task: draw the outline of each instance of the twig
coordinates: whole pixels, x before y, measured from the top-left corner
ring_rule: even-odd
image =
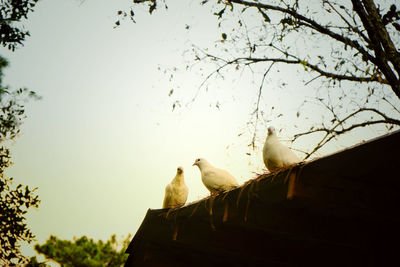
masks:
[[[259,106],[263,88],[265,79],[267,75],[271,69],[275,62],[272,62],[268,69],[267,70],[264,74],[261,82],[260,85],[258,93],[256,108],[253,114],[255,113],[256,115],[256,119],[254,127],[254,131],[251,144],[254,150],[255,146],[256,132],[259,119]]]

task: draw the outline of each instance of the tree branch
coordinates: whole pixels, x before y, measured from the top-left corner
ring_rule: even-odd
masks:
[[[272,62],[271,64],[264,74],[259,88],[258,93],[257,99],[256,108],[253,113],[254,114],[256,114],[256,119],[255,123],[253,136],[252,138],[251,145],[253,148],[254,150],[255,146],[256,132],[257,128],[257,124],[259,120],[259,106],[261,98],[262,91],[264,84],[265,79],[267,75],[271,69],[275,62]]]
[[[315,21],[302,15],[298,13],[293,9],[284,8],[277,6],[270,5],[257,2],[250,2],[242,0],[227,0],[230,2],[246,6],[251,6],[264,9],[270,10],[274,10],[282,13],[287,14],[301,21],[307,22],[304,26],[307,26],[317,31],[322,34],[326,35],[344,44],[344,45],[348,45],[359,51],[364,57],[375,64],[376,64],[376,58],[370,54],[356,41],[350,39],[334,32],[330,31],[327,27],[323,26]]]
[[[328,26],[324,26],[312,19],[306,17],[296,12],[296,10],[292,8],[285,8],[278,6],[270,5],[257,2],[251,2],[243,0],[228,0],[229,3],[234,3],[245,6],[277,11],[288,15],[297,20],[297,24],[301,23],[302,25],[334,39],[359,51],[363,55],[363,60],[372,62],[374,64],[381,70],[397,97],[400,99],[400,80],[394,73],[388,63],[388,59],[392,62],[396,71],[397,71],[400,76],[400,55],[395,49],[386,30],[382,28],[378,29],[379,33],[375,32],[379,26],[380,17],[375,15],[377,14],[376,7],[373,5],[372,0],[362,0],[371,12],[367,14],[360,0],[352,0],[353,6],[354,9],[359,16],[369,36],[370,43],[376,56],[371,55],[367,50],[356,41],[344,36],[329,30]],[[381,48],[381,42],[384,42],[383,47],[387,48],[386,54]]]
[[[382,29],[378,30],[375,28],[379,28],[379,22],[376,22],[381,18],[376,18],[372,21],[371,17],[375,16],[379,17],[379,14],[371,13],[373,14],[368,14],[361,2],[358,0],[352,0],[354,10],[360,18],[371,40],[371,46],[372,46],[376,56],[376,62],[374,62],[379,68],[385,76],[397,97],[400,99],[400,82],[391,68],[388,64],[389,59],[386,55],[382,49],[381,43],[382,39],[377,36],[378,35],[377,31],[382,31]],[[398,72],[398,75],[400,75],[399,65],[395,66],[395,68]],[[372,7],[369,8],[372,9]]]
[[[321,69],[316,65],[307,62],[299,59],[292,55],[286,54],[296,59],[273,58],[255,58],[245,57],[237,58],[231,61],[227,61],[226,65],[237,63],[239,63],[242,61],[247,62],[243,64],[252,64],[260,62],[273,62],[278,63],[295,64],[302,65],[311,69],[317,72],[321,75],[325,77],[334,79],[339,80],[345,80],[359,82],[377,82],[387,84],[389,83],[385,80],[373,75],[369,77],[361,77],[345,75],[337,74],[325,71]]]
[[[343,21],[347,24],[352,31],[356,33],[368,44],[371,42],[367,36],[355,27],[339,12],[331,3],[332,2],[327,1],[326,3],[334,10],[336,14],[338,14]]]
[[[365,8],[369,15],[368,17],[371,21],[375,27],[375,32],[379,35],[381,43],[389,59],[393,64],[397,72],[398,76],[400,76],[400,54],[395,47],[383,23],[375,5],[372,0],[362,0]]]
[[[319,128],[305,132],[297,134],[293,137],[293,142],[300,138],[300,137],[320,132],[325,133],[324,137],[320,141],[314,148],[311,152],[307,154],[304,160],[308,158],[330,141],[336,136],[340,135],[360,127],[364,127],[369,125],[382,124],[387,124],[396,125],[400,126],[400,120],[395,119],[387,116],[383,113],[376,109],[372,108],[361,108],[356,111],[350,114],[340,121],[335,114],[336,122],[331,128],[322,127],[324,128]],[[353,124],[346,128],[343,126],[346,121],[361,112],[372,112],[380,115],[383,119],[367,121],[360,123]],[[342,126],[342,130],[337,130],[335,129],[340,126]]]

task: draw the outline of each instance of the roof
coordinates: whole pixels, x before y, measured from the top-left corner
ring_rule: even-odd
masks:
[[[263,175],[246,183],[239,188],[220,194],[213,198],[209,197],[176,210],[160,209],[153,210],[149,209],[141,225],[126,251],[129,255],[126,266],[400,266],[399,246],[400,234],[399,192],[400,183],[398,151],[400,147],[400,130],[343,151],[295,167],[276,174]]]

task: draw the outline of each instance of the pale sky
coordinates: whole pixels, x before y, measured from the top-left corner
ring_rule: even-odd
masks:
[[[226,169],[242,183],[255,176],[253,172],[262,172],[264,168],[259,149],[247,157],[249,137],[238,137],[239,133],[250,130],[245,128],[256,99],[256,91],[246,90],[250,83],[244,79],[237,81],[237,77],[218,81],[208,92],[201,90],[195,102],[172,111],[172,103],[177,99],[188,102],[195,94],[203,78],[194,71],[179,70],[175,82],[169,82],[168,75],[157,69],[183,65],[182,53],[190,42],[209,47],[221,34],[209,9],[200,7],[196,1],[180,1],[180,6],[171,1],[167,13],[161,10],[150,16],[144,10],[137,12],[137,25],[125,20],[118,29],[113,29],[117,10],[128,8],[131,1],[124,0],[102,1],[41,0],[25,25],[31,34],[22,47],[14,52],[1,48],[0,53],[10,61],[10,67],[5,70],[4,82],[14,88],[27,87],[42,96],[41,100],[27,103],[25,120],[20,135],[11,146],[13,165],[7,172],[18,183],[36,187],[41,201],[39,208],[28,212],[28,225],[41,244],[52,234],[64,239],[86,235],[91,238],[107,240],[114,233],[120,237],[135,233],[149,208],[161,208],[165,186],[174,177],[177,166],[184,166],[185,180],[189,188],[189,202],[206,197],[208,192],[202,184],[199,170],[191,165],[197,157],[207,158],[214,166]],[[291,69],[281,69],[281,74],[289,85],[287,90],[278,94],[272,89],[264,95],[263,103],[275,103],[276,107],[286,113],[288,119],[294,117],[298,106],[292,96],[302,86],[290,73]],[[33,255],[33,245],[23,246],[23,252],[28,256]],[[354,139],[331,148],[330,152],[354,143]],[[293,127],[281,132],[286,139],[295,133]],[[209,107],[218,100],[222,108]],[[185,24],[191,24],[191,31],[185,31]],[[261,144],[265,136],[260,136],[257,142]],[[203,69],[205,75],[213,69]],[[168,97],[171,88],[175,93]]]

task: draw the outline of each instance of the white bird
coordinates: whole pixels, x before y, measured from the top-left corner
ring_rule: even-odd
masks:
[[[166,186],[165,190],[165,194],[163,204],[163,208],[175,208],[183,206],[186,202],[188,195],[188,188],[184,181],[183,167],[179,167],[178,166],[176,175],[171,182]]]
[[[265,165],[270,172],[274,172],[283,169],[300,162],[300,160],[289,148],[282,144],[280,142],[276,134],[274,127],[269,127],[268,132],[265,143],[263,149],[263,160]]]
[[[197,158],[192,166],[198,166],[201,173],[201,178],[204,185],[209,190],[212,195],[219,192],[224,191],[230,190],[238,187],[238,183],[234,177],[230,173],[225,170],[217,168],[213,166],[206,160],[202,158]]]

